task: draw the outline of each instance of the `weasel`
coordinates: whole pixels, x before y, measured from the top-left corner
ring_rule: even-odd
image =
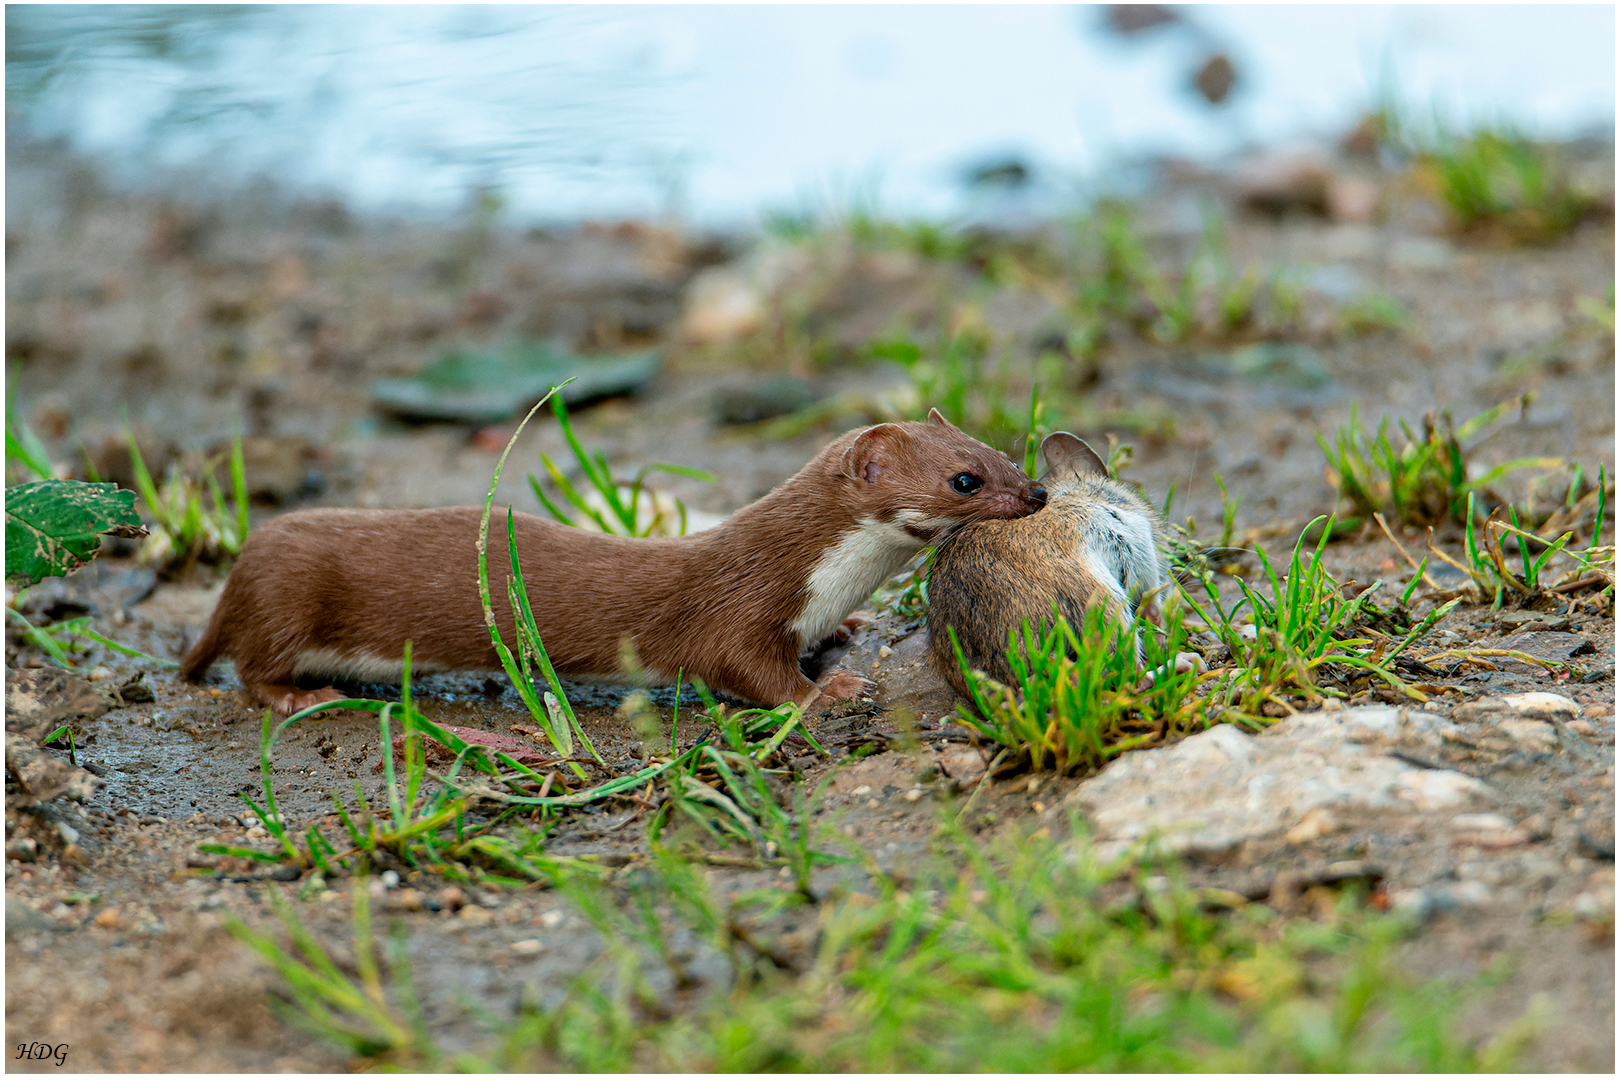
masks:
[[[938,550],[929,579],[930,662],[962,696],[971,698],[946,630],[953,626],[969,665],[1008,685],[1016,681],[1006,656],[1010,631],[1021,633],[1026,621],[1037,630],[1053,622],[1053,603],[1078,633],[1088,607],[1105,606],[1112,618],[1128,628],[1139,607],[1150,622],[1159,623],[1162,602],[1170,581],[1161,516],[1133,488],[1109,478],[1104,461],[1082,440],[1064,431],[1045,438],[1041,447],[1049,470],[1043,479],[1050,488],[1049,504],[1039,513],[1014,521],[982,521],[965,527]]]
[[[627,640],[643,673],[656,681],[697,680],[765,705],[854,697],[871,686],[866,679],[839,671],[816,686],[798,668],[800,654],[838,631],[848,615],[920,550],[970,522],[1030,514],[1045,504],[1045,492],[1004,454],[966,435],[933,410],[926,422],[887,423],[849,432],[823,449],[803,470],[711,530],[675,539],[632,539],[592,533],[522,513],[515,515],[518,552],[538,630],[558,674],[579,680],[619,678]],[[343,696],[333,688],[299,689],[297,679],[398,680],[406,641],[412,642],[413,672],[500,668],[478,596],[476,546],[481,509],[471,507],[417,510],[314,509],[281,515],[250,534],[205,631],[181,662],[181,676],[195,681],[221,655],[233,656],[244,688],[283,715]],[[488,560],[492,606],[504,640],[515,642],[507,585],[511,577],[504,507],[491,513]]]

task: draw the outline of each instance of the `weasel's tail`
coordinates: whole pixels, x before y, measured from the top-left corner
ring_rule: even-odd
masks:
[[[207,670],[214,660],[219,657],[226,647],[222,637],[223,611],[224,605],[222,602],[213,613],[203,634],[180,661],[179,674],[188,681],[197,681]]]

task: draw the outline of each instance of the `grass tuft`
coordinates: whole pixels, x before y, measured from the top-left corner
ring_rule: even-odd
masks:
[[[234,435],[227,459],[231,486],[231,497],[229,509],[214,471],[221,462],[220,454],[202,464],[194,473],[187,473],[179,463],[172,463],[161,487],[152,480],[133,434],[126,425],[126,435],[136,488],[153,524],[136,557],[142,562],[182,574],[197,563],[234,559],[241,551],[249,530],[249,507],[241,438]]]
[[[584,521],[604,533],[634,537],[686,535],[688,524],[688,509],[680,500],[663,497],[644,486],[648,474],[659,472],[713,482],[717,479],[712,473],[683,466],[661,463],[645,464],[630,481],[613,477],[604,452],[587,453],[574,433],[563,398],[548,394],[557,420],[590,490],[582,494],[549,457],[542,453],[540,459],[553,484]],[[535,497],[562,524],[573,526],[580,524],[548,497],[534,474],[527,477]]]
[[[1326,459],[1326,476],[1350,511],[1340,527],[1347,531],[1378,515],[1418,528],[1448,521],[1467,524],[1474,495],[1502,502],[1490,489],[1509,474],[1528,469],[1563,470],[1569,467],[1563,459],[1542,457],[1514,459],[1484,471],[1471,466],[1472,447],[1464,446],[1513,410],[1526,411],[1536,395],[1526,394],[1503,402],[1455,426],[1449,413],[1425,415],[1420,433],[1415,433],[1404,420],[1397,422],[1405,443],[1397,448],[1391,437],[1389,417],[1382,418],[1371,436],[1362,428],[1356,404],[1352,403],[1349,422],[1335,432],[1332,444],[1319,433],[1316,440]]]
[[[1513,131],[1485,129],[1463,136],[1442,132],[1418,157],[1420,178],[1439,196],[1459,231],[1515,243],[1551,243],[1567,235],[1593,205],[1591,198],[1580,193],[1569,181],[1568,169],[1553,147],[1535,142]]]
[[[1203,601],[1180,595],[1186,610],[1196,614],[1214,643],[1202,650],[1210,670],[1177,672],[1177,656],[1193,649],[1180,603],[1169,603],[1163,629],[1139,617],[1125,626],[1100,609],[1088,611],[1084,625],[1077,629],[1061,617],[1013,636],[1005,655],[1016,680],[1006,686],[969,666],[958,645],[957,658],[970,691],[971,707],[959,706],[960,720],[1009,750],[1015,761],[1068,773],[1090,773],[1123,751],[1154,745],[1228,721],[1256,729],[1326,695],[1343,699],[1373,690],[1421,702],[1428,698],[1399,674],[1406,652],[1461,602],[1455,598],[1414,623],[1400,602],[1385,608],[1375,602],[1378,585],[1351,594],[1328,573],[1321,558],[1332,524],[1319,518],[1302,533],[1281,575],[1263,550],[1255,552],[1265,574],[1264,589],[1238,578],[1242,597],[1224,606],[1212,572],[1202,572]],[[1306,548],[1306,534],[1319,535],[1314,551]]]

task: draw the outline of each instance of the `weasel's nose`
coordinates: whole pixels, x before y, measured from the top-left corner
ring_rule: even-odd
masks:
[[[1037,484],[1032,487],[1027,496],[1028,500],[1033,503],[1038,507],[1044,507],[1047,501],[1047,490],[1042,486]]]

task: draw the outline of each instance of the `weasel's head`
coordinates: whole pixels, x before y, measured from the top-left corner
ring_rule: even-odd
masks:
[[[858,433],[842,452],[840,476],[855,504],[851,508],[856,518],[884,522],[899,527],[920,544],[935,544],[964,524],[991,518],[1016,518],[1032,513],[1046,504],[1046,490],[1027,475],[1005,454],[972,438],[945,420],[937,410],[931,410],[928,421],[880,424]]]

